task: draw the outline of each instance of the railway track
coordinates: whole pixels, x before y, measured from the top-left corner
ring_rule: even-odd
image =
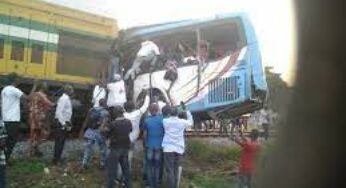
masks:
[[[208,129],[207,131],[205,130],[187,130],[185,133],[186,136],[189,137],[229,137],[231,136],[231,132],[229,130],[227,133],[223,132],[221,134],[219,129]],[[276,131],[273,130],[268,133],[272,136],[274,136],[276,135]],[[249,131],[245,131],[242,133],[246,136],[247,136],[251,133]],[[236,131],[233,133],[239,134]]]
[[[231,132],[229,130],[227,133],[223,132],[220,132],[220,129],[209,129],[207,130],[187,130],[185,133],[186,136],[191,137],[227,137],[231,136]],[[250,133],[248,132],[243,132],[243,134],[247,135]]]

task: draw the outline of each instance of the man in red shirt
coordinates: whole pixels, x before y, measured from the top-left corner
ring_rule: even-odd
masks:
[[[251,181],[253,173],[254,173],[256,164],[255,165],[256,159],[256,157],[260,149],[260,145],[257,140],[259,135],[259,131],[257,129],[253,129],[250,134],[250,140],[242,136],[243,137],[234,137],[233,139],[237,144],[241,146],[242,150],[240,159],[239,170],[239,188],[251,188]]]

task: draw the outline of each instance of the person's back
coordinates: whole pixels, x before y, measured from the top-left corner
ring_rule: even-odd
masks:
[[[154,115],[146,117],[145,122],[145,128],[147,132],[146,143],[146,147],[150,148],[151,149],[161,149],[162,142],[164,134],[163,122],[163,118],[162,115]]]
[[[128,154],[130,147],[131,141],[130,143],[129,135],[132,130],[132,125],[130,120],[126,119],[123,115],[124,111],[121,106],[110,107],[111,117],[114,120],[110,124],[108,128],[104,132],[105,136],[110,140],[109,149],[109,153],[107,159],[106,167],[107,175],[107,188],[113,188],[114,183],[117,176],[118,164],[119,162],[121,167],[125,181],[126,187],[130,188],[132,187],[132,183],[130,171],[128,158]]]
[[[164,152],[176,152],[181,154],[184,153],[185,148],[184,137],[184,132],[187,127],[192,126],[193,122],[192,117],[190,113],[186,114],[188,115],[187,120],[178,118],[177,116],[178,114],[177,110],[174,107],[172,111],[171,109],[171,114],[173,116],[164,119],[163,121],[164,129],[165,132],[162,144]]]
[[[19,90],[19,89],[12,85],[11,85],[4,87],[2,91],[1,92],[1,101],[2,115],[3,121],[8,122],[19,122],[20,120],[20,99],[23,94],[23,92]]]
[[[247,187],[251,187],[252,177],[253,174],[255,170],[256,165],[256,161],[257,153],[258,155],[260,149],[260,145],[257,140],[259,135],[259,133],[257,129],[253,129],[250,133],[250,140],[242,136],[241,138],[235,137],[233,138],[236,143],[242,148],[240,160],[239,165],[239,172],[238,176],[239,180],[238,182],[240,188]]]
[[[129,133],[133,130],[132,129],[131,121],[123,117],[120,117],[111,122],[110,127],[109,137],[110,139],[110,147],[115,149],[116,148],[129,149],[130,145]]]
[[[255,161],[256,163],[256,157],[258,153],[260,148],[260,144],[256,141],[249,141],[248,140],[241,142],[241,145],[240,145],[242,148],[239,166],[239,171],[242,173],[247,173],[252,174],[254,171],[256,166]]]

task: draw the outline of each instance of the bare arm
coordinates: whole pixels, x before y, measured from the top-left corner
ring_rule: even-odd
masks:
[[[188,120],[184,120],[186,128],[192,127],[194,123],[193,118],[193,117],[190,111],[186,111],[187,119]]]
[[[245,141],[247,141],[247,139],[243,136],[238,137],[240,136],[234,136],[230,138],[237,144],[241,146],[242,146]]]
[[[44,104],[45,104],[50,107],[54,106],[55,104],[49,100],[47,96],[43,94],[44,95],[41,95],[44,102]]]
[[[140,110],[141,114],[144,114],[148,108],[149,106],[150,99],[148,93],[145,98],[144,102],[142,106],[139,110]]]

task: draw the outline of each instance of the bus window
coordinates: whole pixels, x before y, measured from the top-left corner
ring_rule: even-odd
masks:
[[[24,61],[24,42],[18,41],[12,41],[11,58],[11,60],[20,61]]]
[[[4,58],[4,46],[5,40],[2,38],[0,38],[0,59]]]
[[[31,46],[32,50],[31,59],[31,63],[33,63],[42,64],[43,62],[43,52],[44,48],[43,45],[39,44],[32,44]]]
[[[241,30],[238,22],[236,18],[235,20],[224,22],[215,23],[204,26],[200,28],[200,36],[202,41],[206,43],[208,47],[208,51],[207,56],[208,61],[211,61],[219,59],[231,54],[235,51],[240,49],[243,43],[241,34]]]
[[[197,36],[195,31],[196,30],[193,29],[189,30],[182,30],[174,32],[168,35],[162,36],[162,44],[160,47],[163,52],[166,61],[170,60],[171,61],[173,60],[177,62],[179,67],[180,66],[189,65],[196,63],[196,61],[194,61],[196,53]]]

